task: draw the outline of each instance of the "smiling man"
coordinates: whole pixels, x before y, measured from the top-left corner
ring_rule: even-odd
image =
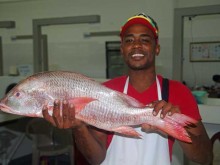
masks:
[[[122,26],[120,35],[121,39],[121,52],[125,62],[128,66],[128,74],[108,81],[102,84],[112,89],[122,92],[131,96],[146,105],[150,105],[155,109],[151,112],[155,115],[160,114],[161,118],[174,113],[182,113],[199,121],[194,127],[186,128],[192,139],[192,143],[188,143],[179,141],[184,153],[191,160],[203,164],[210,164],[212,160],[212,151],[211,144],[201,120],[197,104],[189,89],[181,83],[173,80],[168,81],[161,76],[156,74],[155,61],[160,52],[159,38],[158,37],[159,31],[156,22],[150,17],[143,14],[140,14],[133,17],[129,18],[127,22]],[[162,134],[155,128],[150,125],[144,124],[134,129],[143,136],[141,139],[131,138],[108,132],[91,127],[78,120],[69,112],[74,110],[74,106],[68,106],[67,102],[62,103],[64,108],[61,116],[60,102],[55,102],[53,117],[49,116],[47,108],[43,110],[45,119],[49,121],[54,125],[60,128],[72,128],[75,141],[77,147],[87,162],[76,164],[91,164],[114,165],[120,165],[124,164],[129,165],[170,165],[171,161],[172,149],[175,139],[167,135]],[[80,158],[75,161],[80,162]]]

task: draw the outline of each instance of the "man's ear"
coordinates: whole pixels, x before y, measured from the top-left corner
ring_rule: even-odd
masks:
[[[158,56],[160,52],[160,45],[158,43],[156,46],[155,54]]]
[[[123,54],[122,43],[120,46],[120,52],[123,57]]]

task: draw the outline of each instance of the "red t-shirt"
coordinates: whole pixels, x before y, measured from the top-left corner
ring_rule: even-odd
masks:
[[[197,104],[195,99],[191,92],[186,86],[181,83],[177,81],[171,80],[169,80],[169,96],[168,100],[174,105],[177,105],[180,109],[181,113],[182,113],[193,118],[197,120],[201,120],[201,116],[200,116]],[[158,100],[156,82],[155,82],[147,89],[144,92],[140,93],[133,88],[129,83],[127,94],[133,97],[139,101],[146,105],[156,100]],[[122,76],[108,81],[102,84],[106,85],[105,86],[117,91],[122,92],[123,92],[125,83],[127,77],[126,76]],[[172,147],[174,143],[174,138],[170,137],[168,137],[169,141],[169,146],[170,158],[172,158]],[[108,136],[107,143],[107,147],[110,144],[113,136],[113,134],[109,134]],[[158,78],[162,89],[162,76],[159,75]]]

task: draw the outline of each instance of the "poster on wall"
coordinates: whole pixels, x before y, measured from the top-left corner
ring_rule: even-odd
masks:
[[[211,62],[220,61],[220,41],[218,42],[191,42],[190,45],[190,61],[193,62]]]

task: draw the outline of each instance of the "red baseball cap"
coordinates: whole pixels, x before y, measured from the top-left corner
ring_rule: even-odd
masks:
[[[123,38],[124,34],[129,27],[135,24],[141,24],[147,26],[153,33],[155,37],[157,44],[158,42],[158,36],[159,30],[157,24],[150,16],[146,16],[145,14],[139,14],[135,16],[129,18],[125,24],[121,27],[120,35],[121,39]]]

